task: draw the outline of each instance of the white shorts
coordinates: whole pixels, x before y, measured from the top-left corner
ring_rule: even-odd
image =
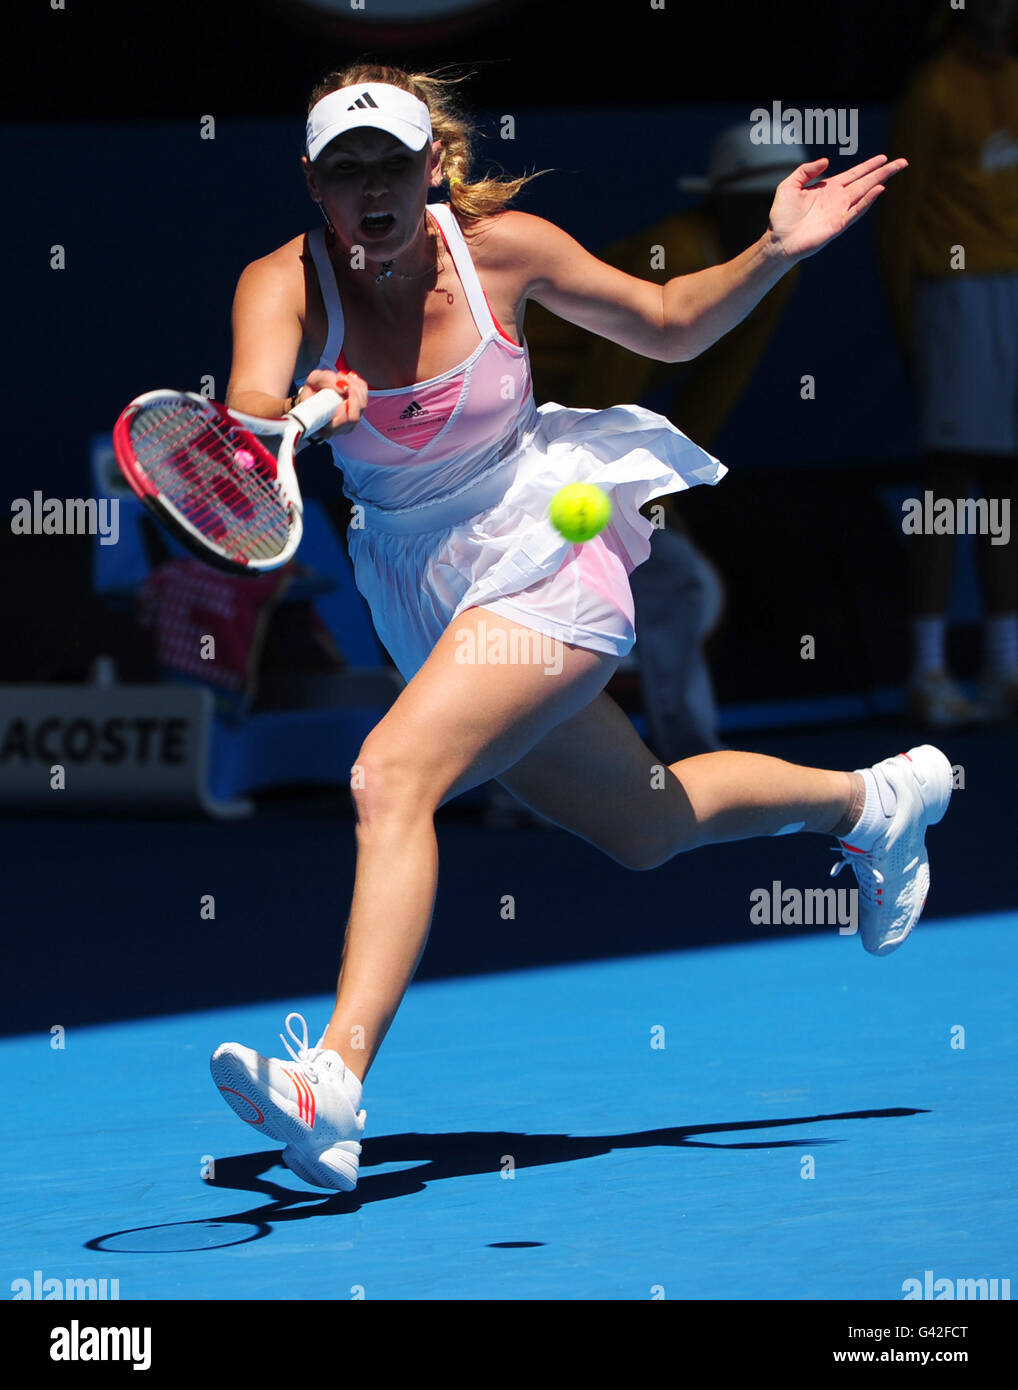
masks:
[[[1018,453],[1018,272],[971,275],[961,272],[916,283],[912,322],[920,427],[923,449],[1003,454]]]

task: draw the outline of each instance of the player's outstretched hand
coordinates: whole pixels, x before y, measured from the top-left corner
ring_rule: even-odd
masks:
[[[359,421],[368,401],[368,386],[356,373],[344,373],[323,369],[316,369],[309,374],[297,397],[297,403],[307,400],[309,396],[324,389],[333,389],[344,399],[329,425],[316,433],[316,439],[325,439],[351,431]]]
[[[908,166],[904,157],[891,162],[881,153],[809,188],[804,185],[821,175],[829,160],[825,157],[801,165],[778,185],[770,213],[770,230],[788,259],[801,260],[812,255],[838,236],[863,215],[884,190],[887,181]]]

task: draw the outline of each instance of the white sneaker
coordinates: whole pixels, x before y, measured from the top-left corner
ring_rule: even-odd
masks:
[[[951,764],[941,750],[925,744],[874,765],[870,770],[876,778],[887,825],[867,852],[839,838],[841,860],[831,868],[831,876],[837,875],[847,862],[855,872],[859,886],[861,939],[866,950],[877,955],[887,955],[900,947],[910,934],[923,910],[931,881],[925,846],[926,827],[939,823],[947,809],[953,785]]]
[[[366,1111],[358,1109],[362,1085],[346,1068],[338,1053],[321,1048],[321,1038],[315,1048],[309,1048],[307,1023],[300,1013],[289,1013],[284,1025],[298,1047],[297,1051],[279,1034],[293,1062],[263,1057],[254,1050],[235,1043],[222,1044],[209,1061],[212,1076],[227,1103],[239,1117],[274,1140],[285,1144],[282,1161],[296,1174],[311,1185],[350,1192],[356,1187]],[[291,1019],[299,1019],[303,1029],[303,1042],[289,1026]]]

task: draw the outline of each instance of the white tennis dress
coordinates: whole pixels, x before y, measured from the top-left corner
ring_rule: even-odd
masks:
[[[348,540],[357,586],[369,605],[377,634],[406,681],[413,678],[447,627],[468,608],[480,606],[569,644],[626,656],[636,640],[629,573],[649,557],[653,526],[638,509],[658,496],[720,481],[728,469],[660,415],[631,404],[600,411],[534,403],[527,346],[518,346],[504,333],[491,311],[458,223],[448,203],[428,206],[443,236],[478,330],[479,342],[467,360],[440,376],[403,388],[369,391],[368,406],[356,428],[329,441],[353,510]],[[582,545],[560,536],[548,518],[550,500],[561,487],[573,482],[593,483],[610,495],[612,521],[598,537]],[[328,337],[318,369],[351,370],[343,354],[344,318],[323,229],[313,229],[308,237],[328,317]]]

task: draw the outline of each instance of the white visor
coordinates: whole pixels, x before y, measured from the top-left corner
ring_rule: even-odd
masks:
[[[429,108],[410,93],[390,84],[366,83],[340,89],[325,96],[311,109],[306,128],[306,146],[308,158],[313,162],[331,141],[350,130],[367,127],[378,129],[393,135],[412,150],[416,152],[433,139]]]

